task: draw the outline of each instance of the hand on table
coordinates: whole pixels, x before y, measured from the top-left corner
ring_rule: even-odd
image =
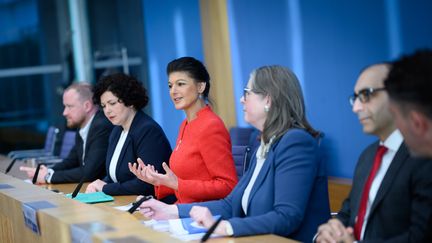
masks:
[[[150,199],[146,201],[145,201],[139,206],[139,210],[141,214],[148,218],[159,220],[174,219],[179,217],[178,213],[178,209],[176,205],[169,205],[154,199]],[[143,196],[140,196],[136,199],[138,200]]]
[[[213,225],[216,221],[213,216],[209,209],[207,207],[197,206],[193,206],[189,213],[192,219],[200,225],[208,229]],[[228,235],[226,230],[226,226],[229,222],[225,220],[222,220],[219,224],[214,231],[214,233],[224,236]]]
[[[45,177],[46,176],[48,172],[48,168],[46,166],[42,165],[41,165],[36,183],[39,184],[46,184]],[[19,167],[20,171],[26,172],[26,173],[30,180],[31,179],[33,178],[36,170],[36,168],[24,166]]]
[[[85,193],[87,193],[98,192],[103,190],[103,186],[107,184],[107,183],[99,179],[98,179],[94,181],[87,186]]]
[[[316,238],[315,242],[320,243],[347,243],[354,242],[355,240],[353,234],[353,229],[350,227],[346,228],[339,219],[330,219],[326,224],[322,224],[318,229],[318,234]]]

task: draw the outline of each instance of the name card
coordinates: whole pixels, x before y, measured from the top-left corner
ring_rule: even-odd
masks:
[[[14,187],[8,184],[0,183],[0,189],[9,189],[14,188]]]
[[[94,233],[105,232],[114,231],[114,228],[100,222],[90,222],[88,223],[72,224],[70,227],[71,236],[71,240],[73,243],[92,242],[92,236]]]
[[[29,228],[34,232],[38,234],[40,234],[39,221],[38,223],[37,215],[37,211],[43,209],[50,208],[54,208],[57,206],[47,201],[35,201],[33,202],[23,203],[22,206],[22,210],[23,212],[25,225]]]
[[[148,242],[148,241],[136,238],[137,237],[132,236],[128,236],[128,237],[115,238],[102,241],[104,242],[102,243],[144,243]]]

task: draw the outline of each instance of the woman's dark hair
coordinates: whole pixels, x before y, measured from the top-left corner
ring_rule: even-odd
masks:
[[[147,104],[149,99],[147,95],[147,91],[138,80],[134,77],[122,73],[114,74],[102,77],[96,84],[93,91],[94,92],[93,101],[96,105],[101,103],[100,99],[102,94],[108,91],[112,92],[125,106],[133,106],[137,110],[144,108]]]
[[[420,111],[425,114],[430,118],[432,118],[432,97],[431,93],[432,87],[432,50],[428,49],[421,49],[410,55],[406,55],[393,62],[392,67],[384,84],[391,99],[397,102],[402,110],[406,112],[413,109]]]
[[[210,77],[208,72],[206,68],[202,62],[192,57],[181,57],[170,62],[167,66],[167,76],[174,72],[185,72],[193,79],[197,82],[202,82],[206,84],[204,92],[202,93],[204,100],[208,100],[209,93],[210,89]]]

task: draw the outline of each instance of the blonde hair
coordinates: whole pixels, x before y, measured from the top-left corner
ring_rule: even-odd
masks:
[[[271,102],[271,106],[268,111],[267,116],[262,133],[262,138],[265,143],[268,143],[273,136],[277,139],[283,135],[287,131],[292,128],[300,128],[305,130],[315,137],[319,135],[318,131],[314,130],[307,120],[305,114],[305,109],[304,100],[300,84],[295,74],[287,68],[276,65],[271,66],[264,66],[254,70],[251,74],[251,88],[254,93],[270,96]]]
[[[92,100],[93,96],[92,86],[90,83],[84,82],[76,82],[67,87],[64,92],[71,90],[75,90],[78,94],[81,101],[83,101]]]

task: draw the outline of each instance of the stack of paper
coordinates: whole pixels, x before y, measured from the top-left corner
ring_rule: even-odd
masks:
[[[172,237],[185,241],[200,240],[208,230],[205,227],[201,226],[190,218],[183,218],[181,219],[159,220],[152,220],[142,221],[142,223],[148,227],[150,227],[157,231],[166,232],[170,232]],[[217,237],[218,235],[213,234],[211,237]],[[215,220],[219,217],[215,216]]]

